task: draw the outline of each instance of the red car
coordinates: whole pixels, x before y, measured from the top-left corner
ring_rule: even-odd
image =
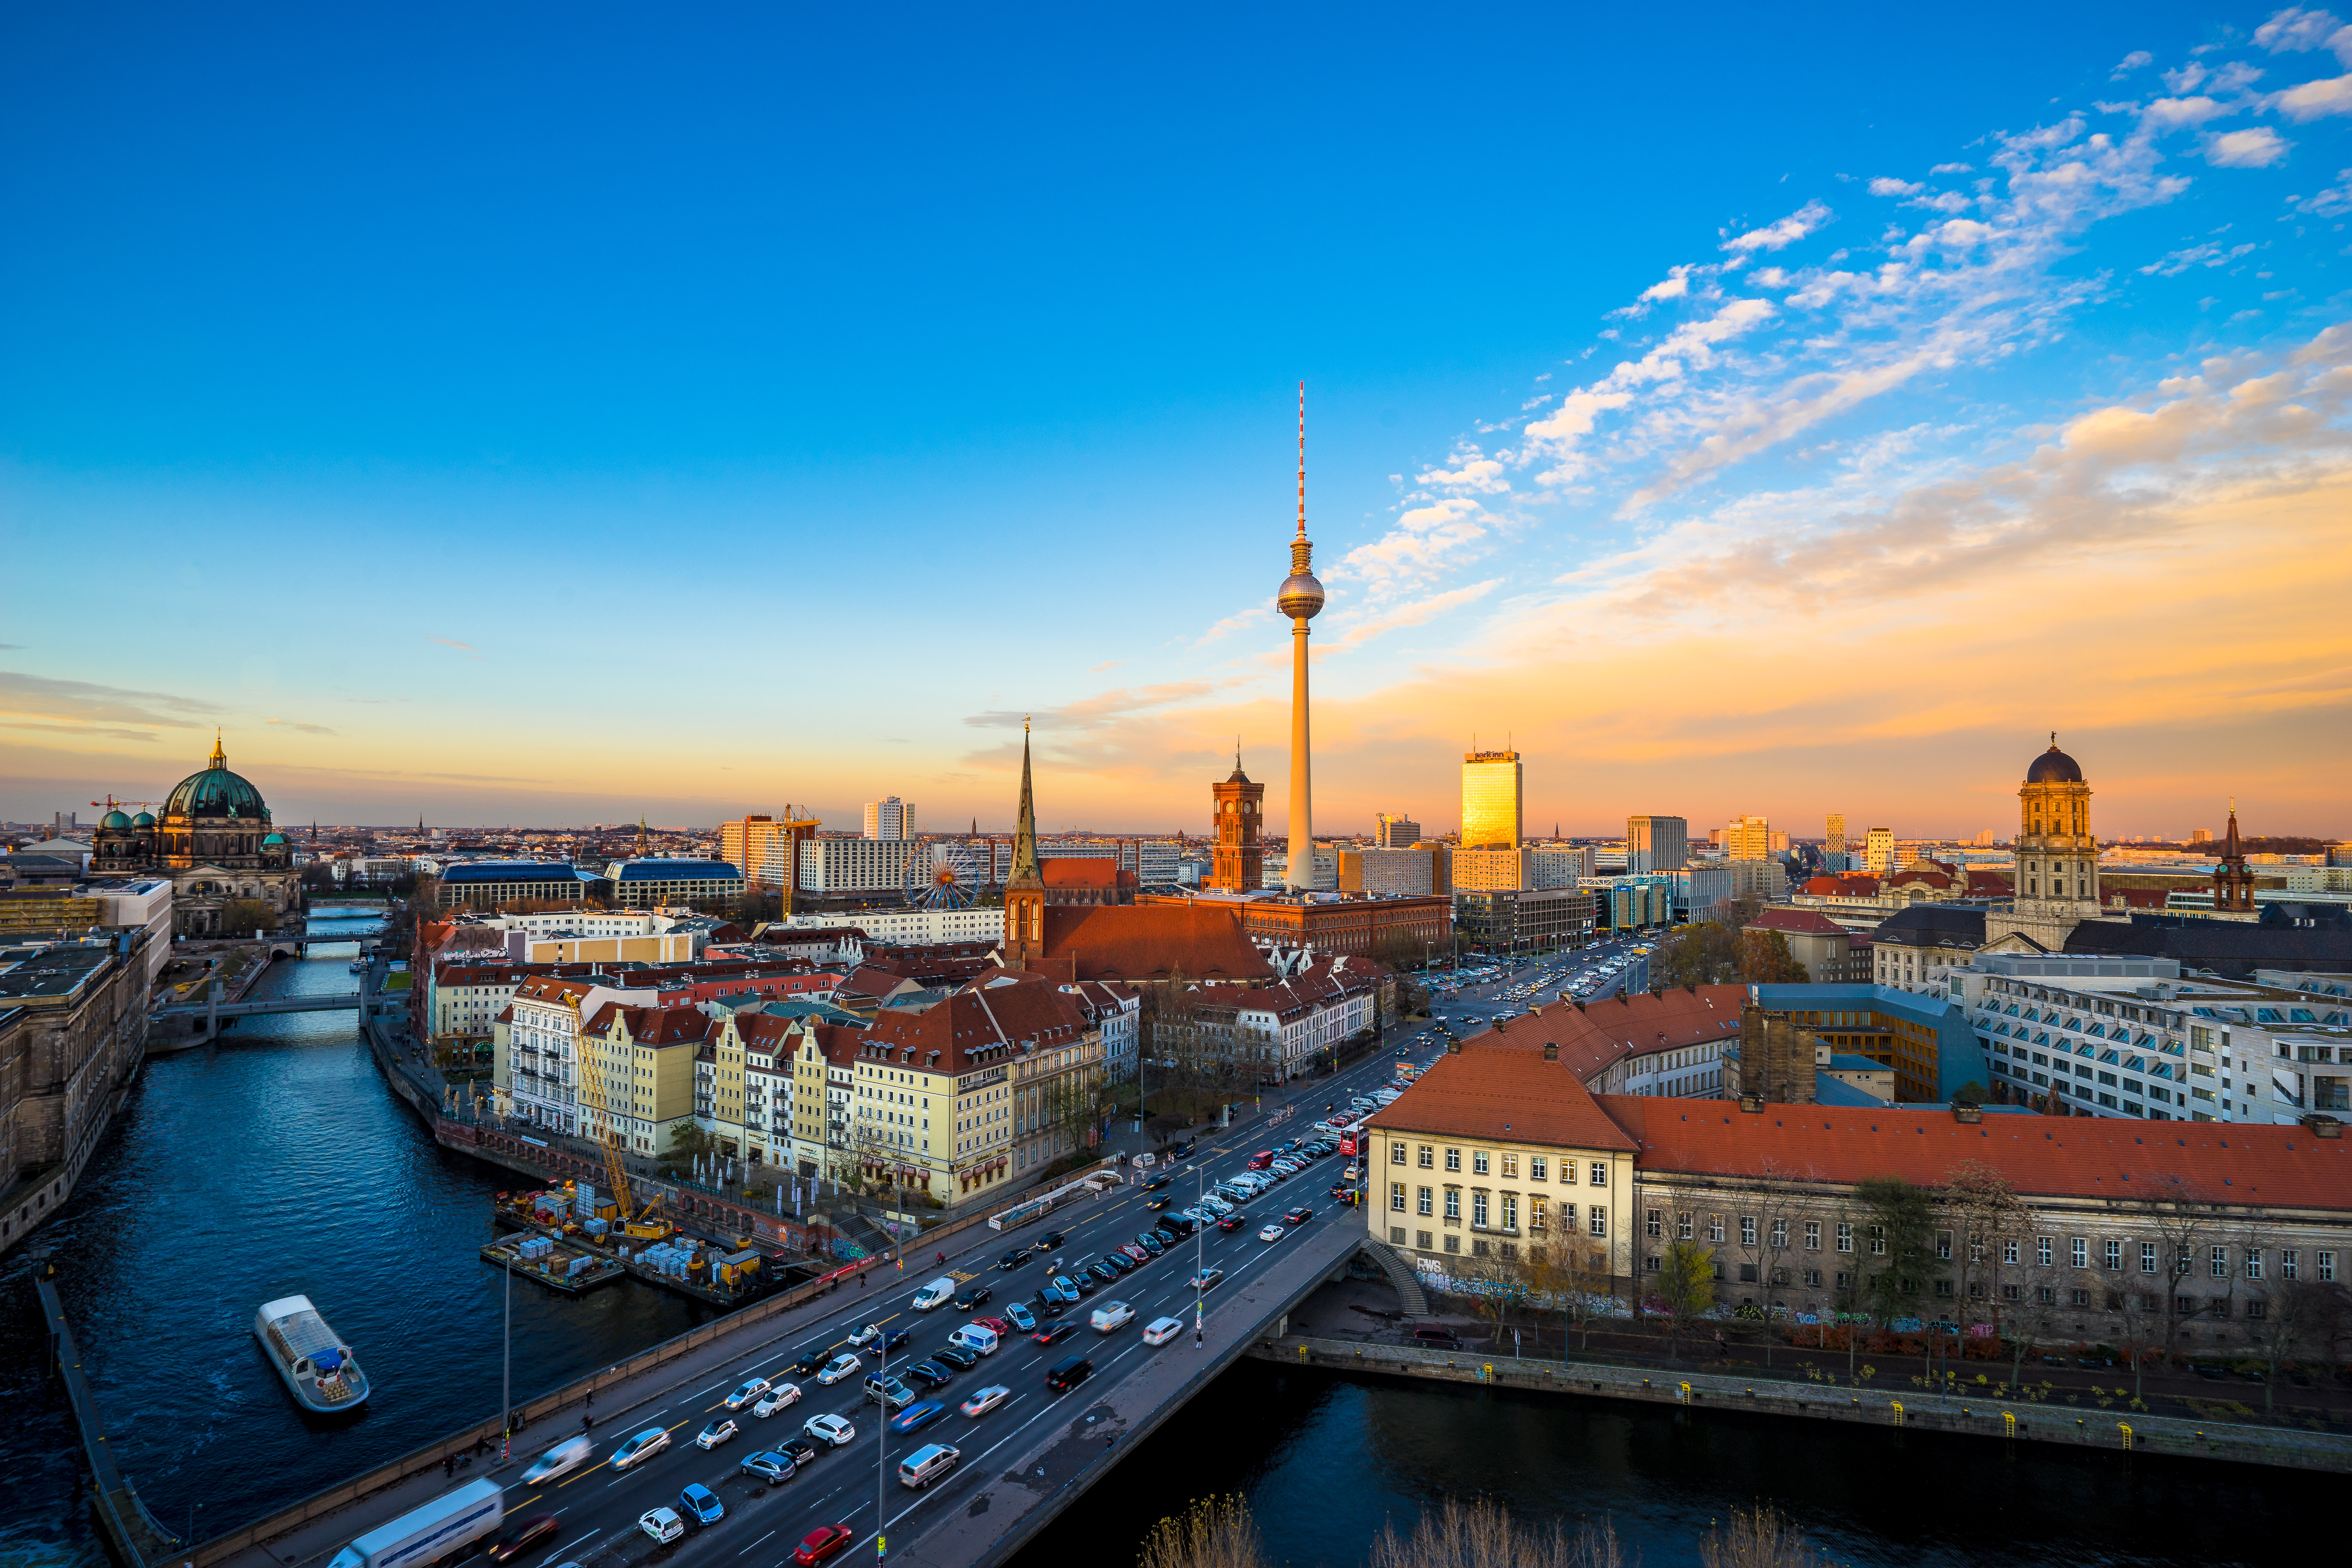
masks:
[[[508,1529],[487,1552],[491,1562],[503,1563],[509,1561],[554,1533],[561,1525],[557,1516],[551,1512],[534,1515]]]
[[[1251,1156],[1246,1164],[1246,1169],[1254,1171],[1262,1170],[1270,1166],[1276,1157],[1272,1150],[1259,1152]]]
[[[793,1554],[793,1562],[804,1568],[828,1561],[847,1548],[854,1537],[848,1526],[837,1524],[819,1527],[804,1537]]]
[[[992,1316],[980,1316],[971,1321],[989,1329],[1001,1338],[1007,1337],[1012,1331],[1010,1324],[1003,1319]]]

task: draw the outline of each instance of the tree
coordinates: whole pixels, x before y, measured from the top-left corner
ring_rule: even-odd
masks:
[[[2019,1268],[2032,1221],[2031,1213],[2004,1173],[1979,1160],[1965,1160],[1948,1171],[1939,1201],[1958,1233],[1955,1256],[1960,1266],[1959,1300],[1984,1303],[1997,1338],[2009,1289],[2016,1289],[2010,1276]],[[2014,1346],[2013,1381],[2021,1374],[2022,1336]]]
[[[2158,1195],[2141,1202],[2137,1207],[2157,1235],[2157,1279],[2161,1281],[2165,1363],[2169,1365],[2176,1357],[2183,1327],[2206,1312],[2205,1300],[2183,1294],[2187,1284],[2218,1234],[2219,1205],[2199,1184],[2173,1177],[2169,1187],[2158,1189]]]
[[[1739,952],[1734,928],[1711,921],[1704,921],[1678,929],[1662,942],[1653,958],[1652,973],[1662,986],[1717,984],[1737,978],[1739,968]]]
[[[689,1120],[683,1120],[675,1124],[670,1141],[669,1160],[683,1164],[690,1164],[694,1160],[711,1153],[715,1146],[715,1138]]]
[[[1733,1510],[1727,1524],[1712,1525],[1698,1547],[1701,1568],[1826,1568],[1828,1560],[1808,1544],[1802,1533],[1772,1505],[1760,1502],[1748,1510]]]
[[[1747,984],[1809,984],[1811,978],[1808,970],[1790,951],[1785,933],[1776,930],[1745,930],[1738,932],[1738,980]]]
[[[267,904],[256,900],[238,899],[229,900],[223,908],[221,917],[221,934],[232,937],[250,936],[275,927],[275,920]]]
[[[1244,1498],[1237,1495],[1195,1500],[1184,1516],[1163,1518],[1146,1537],[1138,1559],[1139,1568],[1265,1568],[1266,1562],[1263,1543]]]
[[[1936,1270],[1932,1234],[1933,1208],[1931,1193],[1895,1175],[1864,1179],[1855,1189],[1866,1217],[1869,1263],[1864,1265],[1864,1289],[1874,1317],[1883,1324],[1891,1321]]]
[[[1678,1358],[1680,1340],[1715,1303],[1714,1261],[1710,1251],[1695,1241],[1676,1239],[1668,1246],[1661,1258],[1654,1289],[1666,1320],[1669,1359]]]
[[[1581,1521],[1572,1532],[1564,1521],[1556,1518],[1538,1524],[1520,1523],[1501,1502],[1483,1498],[1467,1504],[1449,1495],[1437,1508],[1422,1512],[1410,1536],[1400,1536],[1390,1523],[1371,1544],[1367,1568],[1622,1568],[1626,1559],[1613,1527],[1607,1520]]]
[[[1563,1238],[1557,1250],[1541,1247],[1531,1248],[1530,1258],[1541,1257],[1546,1283],[1541,1289],[1561,1301],[1567,1321],[1579,1333],[1579,1349],[1588,1349],[1590,1333],[1594,1319],[1607,1314],[1612,1302],[1615,1281],[1605,1251],[1593,1250],[1575,1229],[1572,1205],[1564,1205]]]
[[[1791,1229],[1797,1222],[1798,1184],[1811,1175],[1799,1176],[1776,1157],[1769,1156],[1762,1162],[1748,1213],[1741,1215],[1740,1250],[1757,1270],[1759,1288],[1768,1328],[1764,1340],[1766,1365],[1771,1366],[1776,1336],[1769,1330],[1774,1309],[1779,1303],[1778,1291],[1788,1284],[1784,1260],[1791,1248]]]

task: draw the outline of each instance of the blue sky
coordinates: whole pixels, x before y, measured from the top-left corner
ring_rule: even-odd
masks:
[[[2350,649],[2321,605],[2343,587],[2344,377],[2352,37],[2324,12],[2146,6],[1910,16],[1853,8],[1791,22],[1728,7],[1657,16],[1334,11],[1131,18],[902,11],[877,23],[709,9],[685,19],[604,9],[12,13],[0,55],[7,229],[0,237],[0,502],[18,572],[0,684],[0,816],[159,792],[205,752],[214,722],[286,818],[691,822],[803,800],[845,818],[874,794],[912,795],[932,824],[1007,818],[1019,714],[1039,715],[1052,820],[1197,830],[1223,736],[1282,778],[1284,629],[1265,605],[1284,568],[1295,384],[1308,383],[1310,524],[1333,604],[1318,625],[1318,820],[1343,828],[1394,807],[1448,824],[1460,747],[1507,731],[1528,751],[1532,814],[1597,830],[1633,810],[1885,817],[1914,832],[1993,826],[2037,733],[2065,730],[2123,831],[2186,831],[2226,792],[2268,803],[2276,830],[2335,831]]]

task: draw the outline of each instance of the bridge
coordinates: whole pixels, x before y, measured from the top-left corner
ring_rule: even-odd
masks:
[[[166,1044],[158,1037],[150,1045],[151,1053],[184,1049],[217,1037],[223,1020],[258,1016],[327,1011],[359,1011],[365,1001],[361,992],[307,994],[257,1000],[220,1002],[216,984],[201,1002],[180,1003],[154,1010],[150,1020],[189,1020],[198,1025],[192,1036]]]
[[[915,1434],[889,1434],[861,1391],[866,1372],[897,1372],[970,1318],[1032,1299],[1047,1267],[1042,1258],[1001,1269],[1003,1251],[1060,1229],[1066,1273],[1112,1250],[1156,1221],[1150,1203],[1163,1194],[1182,1206],[1242,1166],[1267,1135],[1261,1121],[1176,1167],[1165,1194],[1118,1186],[1003,1234],[981,1223],[919,1243],[903,1271],[892,1259],[871,1259],[861,1275],[786,1291],[574,1383],[517,1403],[526,1427],[509,1459],[475,1460],[467,1477],[505,1483],[509,1510],[562,1508],[564,1526],[552,1560],[595,1568],[743,1568],[742,1552],[773,1564],[817,1524],[846,1524],[858,1537],[845,1561],[871,1555],[885,1533],[891,1560],[937,1568],[997,1568],[1074,1500],[1111,1472],[1138,1442],[1261,1342],[1293,1330],[1289,1314],[1361,1251],[1384,1252],[1368,1238],[1361,1213],[1329,1197],[1341,1159],[1320,1162],[1250,1206],[1248,1223],[1227,1233],[1210,1226],[1105,1286],[1066,1315],[1076,1331],[1049,1347],[1012,1333],[993,1354],[930,1395],[948,1405],[943,1419]],[[192,1568],[320,1568],[351,1539],[447,1490],[442,1461],[501,1431],[495,1409],[472,1426],[173,1557]],[[831,1413],[853,1423],[856,1440],[812,1459],[801,1478],[777,1488],[755,1484],[739,1469],[746,1454],[799,1434],[804,1421]],[[736,1385],[752,1375],[796,1382],[799,1402],[765,1421],[738,1411],[742,1436],[709,1453],[690,1441]],[[711,1487],[728,1510],[725,1523],[663,1549],[634,1527],[645,1510],[667,1503],[691,1480]],[[851,1332],[867,1321],[912,1331],[913,1342],[879,1363],[869,1348],[859,1373],[826,1387],[793,1369],[803,1352],[844,1353]],[[537,1453],[580,1430],[583,1415],[593,1416],[594,1468],[536,1489],[516,1484]],[[961,1449],[959,1468],[919,1493],[896,1484],[898,1460],[932,1440]],[[916,1312],[910,1298],[940,1275],[994,1293],[970,1311]],[[626,1436],[656,1426],[671,1432],[671,1448],[616,1477],[604,1462]],[[1045,1386],[1045,1371],[1072,1352],[1092,1359],[1093,1375],[1064,1394]],[[1390,1063],[1376,1058],[1329,1084],[1344,1098],[1386,1078]],[[956,1407],[979,1386],[1002,1384],[1012,1392],[993,1411],[968,1419]],[[1112,1300],[1130,1305],[1134,1320],[1105,1335],[1087,1327],[1090,1311]],[[1181,1319],[1183,1331],[1157,1348],[1141,1342],[1141,1327],[1162,1315]],[[1258,1229],[1301,1205],[1314,1211],[1274,1243],[1258,1240]],[[1188,1281],[1203,1267],[1222,1275],[1202,1296]]]

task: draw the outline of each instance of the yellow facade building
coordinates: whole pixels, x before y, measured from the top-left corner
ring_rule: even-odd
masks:
[[[1518,752],[1512,751],[1468,752],[1465,756],[1462,772],[1461,846],[1465,848],[1518,848],[1523,839],[1523,768]]]

